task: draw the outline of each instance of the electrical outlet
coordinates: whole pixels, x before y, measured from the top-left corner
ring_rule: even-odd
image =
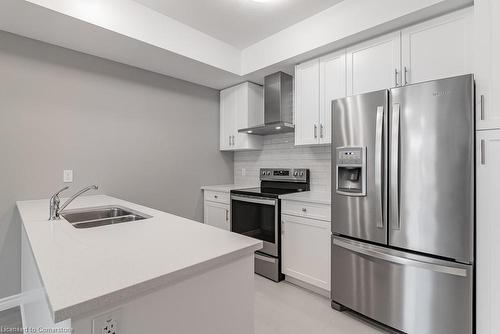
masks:
[[[63,182],[65,183],[69,183],[73,182],[73,170],[63,170]]]
[[[105,314],[99,316],[93,320],[93,334],[118,334],[120,333],[119,329],[120,327],[121,309],[117,309]]]

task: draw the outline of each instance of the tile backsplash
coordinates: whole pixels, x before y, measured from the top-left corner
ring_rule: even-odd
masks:
[[[294,146],[294,133],[287,133],[283,134],[265,136],[263,149],[258,151],[251,151],[235,152],[234,159],[234,180],[235,184],[250,184],[254,185],[259,183],[259,168],[306,168],[310,169],[312,191],[330,191],[331,187],[331,149],[330,145],[324,146],[305,147],[299,146]]]

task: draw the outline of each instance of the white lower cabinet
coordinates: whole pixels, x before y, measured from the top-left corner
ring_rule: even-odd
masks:
[[[476,318],[476,332],[481,334],[500,333],[500,297],[500,244],[497,239],[500,234],[499,218],[500,214],[500,201],[499,197],[500,181],[500,129],[490,131],[478,131],[476,135],[477,154],[476,185],[476,206],[477,210],[476,223],[476,243],[477,247],[476,252]]]
[[[205,191],[204,198],[204,223],[219,228],[230,231],[230,213],[229,194],[209,191]]]
[[[321,289],[326,292],[330,292],[331,260],[331,223],[327,221],[301,217],[288,214],[282,214],[282,272],[287,276]],[[302,206],[307,207],[307,203]]]

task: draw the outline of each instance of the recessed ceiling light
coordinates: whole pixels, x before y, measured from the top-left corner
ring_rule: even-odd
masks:
[[[250,130],[246,132],[249,134],[254,133],[252,132],[254,131]]]
[[[281,128],[281,126],[279,126],[275,127],[276,130],[280,130]]]

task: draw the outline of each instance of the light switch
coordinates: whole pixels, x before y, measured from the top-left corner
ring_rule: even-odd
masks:
[[[64,170],[63,173],[63,182],[65,183],[69,183],[73,182],[73,170]]]

